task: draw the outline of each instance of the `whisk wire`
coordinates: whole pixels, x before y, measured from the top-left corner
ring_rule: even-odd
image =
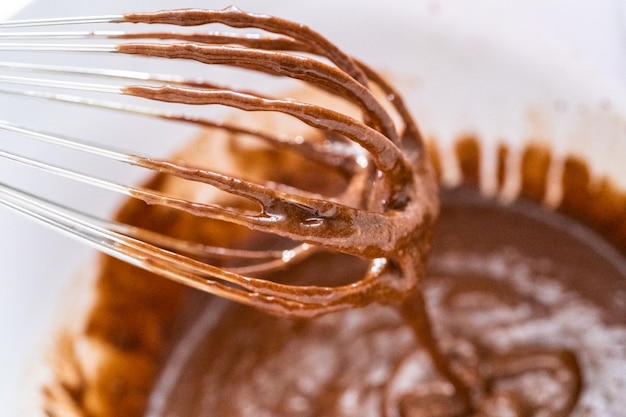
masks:
[[[69,75],[94,76],[118,79],[136,80],[143,81],[153,81],[173,83],[183,83],[190,82],[183,77],[170,74],[157,74],[139,71],[88,67],[71,66],[49,65],[32,63],[14,62],[0,62],[0,68],[13,71],[47,73]]]
[[[72,81],[65,81],[49,79],[25,77],[11,76],[0,75],[0,83],[23,85],[34,87],[39,87],[62,88],[72,90],[76,90],[93,92],[114,93],[122,93],[122,89],[119,87],[107,85],[90,83],[83,83]]]
[[[86,24],[109,23],[123,19],[123,15],[107,15],[103,16],[92,16],[74,17],[52,18],[30,19],[26,19],[0,22],[0,29],[9,28],[34,27],[49,26],[76,24]]]
[[[34,43],[30,44],[24,43],[0,43],[0,51],[41,52],[116,52],[116,48],[115,45],[107,44],[97,45],[75,44],[56,44]]]
[[[123,31],[64,31],[52,32],[54,31],[27,32],[21,31],[23,32],[10,32],[0,33],[0,40],[24,40],[41,39],[45,40],[58,39],[84,39],[107,38],[112,38],[124,36],[127,33]]]
[[[212,202],[195,202],[139,186],[128,186],[10,151],[0,150],[0,157],[153,204],[243,226],[293,240],[292,247],[283,251],[232,249],[197,244],[97,218],[4,184],[0,185],[0,203],[78,239],[124,261],[201,290],[279,314],[306,317],[337,310],[364,302],[363,294],[382,288],[388,302],[401,298],[415,284],[420,272],[412,267],[421,253],[412,247],[397,250],[414,236],[421,238],[435,215],[436,207],[421,207],[420,196],[434,191],[430,176],[418,177],[429,169],[424,155],[414,151],[408,160],[402,146],[411,141],[412,151],[421,149],[419,135],[399,96],[371,70],[307,27],[269,16],[246,13],[234,8],[219,10],[185,10],[90,17],[24,20],[0,23],[0,30],[78,24],[115,23],[139,23],[193,26],[221,23],[236,29],[255,28],[266,32],[262,35],[219,32],[25,31],[0,33],[1,51],[75,53],[109,53],[190,60],[204,65],[222,65],[299,80],[349,102],[356,112],[331,109],[325,105],[275,97],[198,78],[142,71],[11,62],[1,63],[0,93],[114,110],[193,124],[255,137],[273,146],[290,150],[346,174],[349,183],[343,193],[332,198],[288,185],[265,180],[250,181],[208,169],[141,156],[78,139],[25,127],[9,122],[0,122],[0,130],[122,163],[208,185],[252,202],[257,209],[228,207]],[[91,93],[105,93],[164,103],[226,106],[254,112],[275,112],[288,115],[322,132],[322,140],[299,135],[296,139],[258,131],[253,127],[220,122],[186,112],[93,98]],[[359,282],[335,288],[279,284],[252,276],[273,271],[306,258],[319,250],[339,251],[368,259],[371,267]],[[106,38],[112,43],[94,45],[91,40]],[[62,43],[63,38],[85,43]],[[230,267],[215,266],[226,260]],[[88,96],[63,92],[79,91]],[[30,43],[39,39],[51,42]],[[81,81],[75,77],[95,78]],[[406,258],[393,259],[399,253]]]

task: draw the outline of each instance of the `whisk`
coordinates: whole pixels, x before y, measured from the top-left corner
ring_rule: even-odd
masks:
[[[164,205],[203,218],[219,220],[289,239],[295,244],[286,250],[252,250],[202,245],[100,218],[4,184],[0,186],[0,203],[97,248],[103,252],[167,278],[213,294],[253,306],[270,313],[299,317],[309,317],[375,301],[396,304],[419,286],[429,245],[430,233],[438,211],[436,181],[416,126],[397,92],[365,64],[349,56],[308,27],[274,17],[248,13],[232,7],[221,10],[191,9],[94,17],[24,20],[0,23],[0,50],[37,51],[132,55],[194,61],[213,66],[227,66],[298,80],[352,103],[358,111],[356,115],[327,105],[274,97],[267,94],[192,77],[152,73],[141,66],[135,71],[89,67],[58,66],[17,62],[1,62],[0,89],[5,98],[14,95],[108,109],[255,136],[273,147],[284,149],[345,173],[349,183],[340,195],[329,196],[270,181],[252,181],[204,168],[112,149],[104,145],[1,121],[0,127],[11,142],[23,137],[211,186],[249,201],[254,208],[189,201],[139,186],[121,184],[7,150],[0,150],[0,157],[44,171],[135,198],[152,205]],[[340,252],[367,259],[370,266],[358,282],[334,287],[293,285],[264,280],[262,274],[299,261],[320,250]],[[307,134],[288,137],[255,130],[254,126],[225,123],[185,111],[163,109],[164,103],[230,107],[251,112],[278,112],[303,122],[321,133],[323,141],[314,140]],[[183,26],[224,25],[232,29],[213,31],[42,31],[38,28],[97,23],[127,23]],[[96,100],[91,95],[96,92],[139,97],[146,102],[139,106],[119,100]],[[219,267],[219,260],[245,260],[245,267]],[[90,77],[94,82],[80,82],[77,77]],[[93,39],[105,39],[104,43],[94,43]]]

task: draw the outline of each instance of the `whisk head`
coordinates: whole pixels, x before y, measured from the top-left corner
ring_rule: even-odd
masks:
[[[16,51],[24,60],[0,63],[0,90],[6,103],[16,96],[120,112],[190,124],[223,132],[234,138],[254,138],[268,147],[315,163],[320,170],[306,173],[317,184],[309,190],[300,183],[287,184],[241,172],[233,175],[211,167],[191,165],[185,161],[160,159],[6,121],[0,122],[5,140],[36,141],[193,182],[206,184],[237,198],[194,201],[150,188],[119,183],[6,149],[0,150],[0,156],[57,175],[198,217],[198,221],[220,221],[277,236],[291,242],[286,249],[276,250],[222,247],[183,240],[124,224],[112,222],[3,184],[0,189],[0,203],[90,244],[108,254],[184,284],[277,314],[306,317],[376,301],[398,302],[418,286],[438,209],[436,182],[418,130],[398,93],[370,68],[346,54],[308,27],[277,18],[229,8],[221,10],[190,9],[96,17],[29,20],[0,23],[0,49]],[[360,281],[335,287],[293,285],[263,280],[264,274],[288,266],[322,250],[349,254],[366,260],[370,264]],[[250,85],[232,86],[202,75],[210,67],[227,67],[303,83],[325,94],[322,100],[310,100],[315,94],[296,99],[277,97],[258,88],[258,79]],[[263,115],[278,113],[289,128],[266,131],[262,122],[225,122],[199,111],[207,107],[232,108]],[[89,66],[63,66],[25,62],[32,52],[89,54]],[[127,23],[159,26],[140,31],[75,31],[64,26]],[[197,63],[195,77],[152,70],[166,67],[166,59]],[[128,57],[106,69],[99,59],[103,53]],[[276,166],[283,179],[304,176],[290,168]],[[171,26],[201,26],[201,30],[171,30]],[[342,177],[344,185],[331,195],[327,190],[339,188],[331,182]],[[71,107],[67,107],[67,123],[72,123]],[[248,160],[252,171],[256,161]]]

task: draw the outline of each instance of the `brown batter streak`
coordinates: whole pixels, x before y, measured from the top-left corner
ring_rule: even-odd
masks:
[[[214,12],[195,10],[126,15],[123,21],[195,25],[218,21],[237,27],[252,26],[282,35],[267,43],[240,38],[239,46],[208,46],[189,43],[161,45],[131,42],[117,48],[123,53],[197,60],[209,64],[224,64],[299,79],[354,104],[363,120],[314,105],[205,86],[126,87],[124,93],[156,100],[202,104],[218,104],[254,111],[286,113],[327,135],[338,135],[365,148],[375,168],[361,177],[362,187],[347,187],[335,200],[357,202],[354,206],[336,206],[323,198],[302,200],[305,204],[286,203],[279,194],[251,184],[232,186],[258,208],[244,221],[233,221],[250,228],[222,234],[222,222],[201,218],[209,209],[141,193],[133,195],[147,203],[166,206],[139,210],[148,227],[170,233],[182,224],[203,224],[216,236],[253,246],[274,245],[286,238],[327,247],[295,265],[269,276],[253,277],[245,284],[264,292],[252,305],[287,317],[270,316],[248,307],[202,298],[200,302],[216,318],[181,366],[177,382],[170,390],[154,394],[168,397],[164,410],[180,416],[219,415],[377,415],[410,417],[499,416],[569,416],[578,404],[585,385],[578,356],[591,357],[597,353],[582,343],[584,336],[568,321],[552,333],[525,329],[525,323],[537,323],[536,329],[549,328],[550,318],[579,304],[600,314],[601,322],[626,327],[626,307],[605,302],[611,291],[625,291],[624,266],[617,266],[549,220],[553,214],[525,206],[502,207],[459,191],[446,193],[438,227],[434,226],[439,207],[434,175],[419,133],[397,93],[366,66],[344,55],[333,45],[304,26],[271,17],[252,19],[251,15],[232,8]],[[357,171],[348,154],[334,167],[329,158],[314,168],[321,184]],[[199,178],[210,185],[217,177],[195,169],[181,169],[140,157],[136,164],[158,169],[163,175]],[[287,285],[304,285],[291,292],[293,302],[271,305],[271,297]],[[337,66],[283,53],[283,49],[321,53]],[[269,165],[263,169],[294,177],[296,182],[307,182],[306,175]],[[242,164],[263,159],[252,151],[242,151],[236,157]],[[113,263],[101,276],[126,274],[121,269],[131,267]],[[119,218],[129,224],[137,221],[139,213],[126,210]],[[374,83],[388,100],[383,106],[369,88]],[[226,124],[212,127],[237,135],[244,131]],[[387,260],[379,271],[371,265],[375,257]],[[260,45],[281,50],[250,50],[243,47]],[[290,155],[290,144],[285,144],[286,151],[273,150],[273,155]],[[430,264],[425,262],[435,233]],[[270,234],[279,220],[282,233]],[[397,124],[384,108],[393,107]],[[161,227],[164,212],[169,226]],[[309,143],[309,154],[315,154],[314,144]],[[547,386],[548,396],[536,386]],[[592,292],[584,290],[593,282]]]

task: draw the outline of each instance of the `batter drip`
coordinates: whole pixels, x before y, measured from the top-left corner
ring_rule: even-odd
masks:
[[[470,191],[446,192],[423,292],[445,357],[468,387],[473,411],[469,411],[433,363],[426,346],[415,335],[415,315],[379,304],[308,320],[290,320],[261,315],[249,308],[210,301],[200,341],[196,340],[192,354],[183,358],[173,355],[173,366],[179,369],[175,383],[158,386],[155,397],[167,396],[162,415],[200,416],[209,409],[220,415],[403,416],[588,416],[619,415],[620,388],[626,381],[626,353],[623,348],[626,337],[626,314],[623,258],[618,263],[597,248],[612,251],[590,232],[572,233],[579,225],[525,202],[505,208]],[[289,273],[287,279],[301,277],[319,279],[323,270],[359,270],[358,260],[320,254]],[[615,398],[607,403],[603,397]]]
[[[220,290],[248,307],[206,297],[138,274],[132,266],[104,259],[99,279],[100,293],[86,329],[86,337],[109,345],[125,359],[144,358],[145,374],[135,380],[119,372],[96,388],[72,394],[95,415],[141,415],[150,385],[166,357],[170,358],[149,409],[163,415],[601,416],[595,412],[616,409],[618,400],[596,407],[594,389],[605,395],[624,383],[622,376],[604,378],[605,365],[592,363],[590,357],[602,358],[604,346],[600,350],[585,344],[585,333],[563,316],[581,314],[619,347],[626,317],[623,304],[606,304],[607,293],[581,291],[590,280],[624,295],[624,262],[614,265],[596,247],[588,247],[568,235],[568,230],[538,219],[543,215],[528,208],[502,208],[493,203],[476,202],[475,196],[448,194],[427,274],[426,257],[439,207],[435,174],[418,131],[397,93],[368,67],[349,57],[307,28],[267,16],[250,15],[231,8],[220,11],[180,10],[152,14],[126,14],[124,21],[197,25],[219,21],[237,27],[253,26],[285,35],[259,44],[256,38],[221,39],[244,47],[190,43],[163,45],[129,42],[118,47],[119,52],[226,64],[282,76],[289,76],[314,85],[332,96],[319,105],[228,91],[212,84],[161,87],[129,86],[123,92],[152,100],[221,105],[252,111],[283,112],[315,129],[303,130],[304,143],[283,143],[285,149],[252,150],[236,141],[197,162],[210,168],[216,155],[232,157],[236,173],[253,164],[256,171],[242,182],[197,167],[173,167],[170,163],[138,158],[138,163],[162,172],[148,184],[175,194],[193,193],[194,186],[181,186],[183,180],[199,176],[208,184],[247,199],[209,201],[236,209],[229,211],[136,192],[133,196],[142,201],[128,202],[118,220],[189,240],[243,245],[244,248],[293,248],[293,241],[319,247],[298,263],[238,278]],[[210,131],[210,142],[219,131],[229,143],[248,135],[268,141],[268,134],[224,124],[201,123],[216,129]],[[116,323],[117,310],[139,312],[140,299],[159,319],[134,322],[132,330]],[[285,53],[284,50],[320,54],[336,66]],[[349,115],[326,108],[334,108],[337,98],[351,102]],[[347,147],[336,155],[320,151],[330,144]],[[587,375],[599,375],[603,383],[585,386]],[[618,367],[626,363],[623,352],[614,353]],[[181,332],[176,323],[191,322],[191,329]],[[181,356],[192,337],[193,354]],[[147,337],[143,326],[148,321],[154,326]],[[218,265],[226,271],[241,264]],[[146,278],[151,285],[130,283]],[[275,145],[281,140],[269,136],[269,142]],[[170,337],[183,339],[171,346]],[[247,293],[232,290],[239,284]]]

